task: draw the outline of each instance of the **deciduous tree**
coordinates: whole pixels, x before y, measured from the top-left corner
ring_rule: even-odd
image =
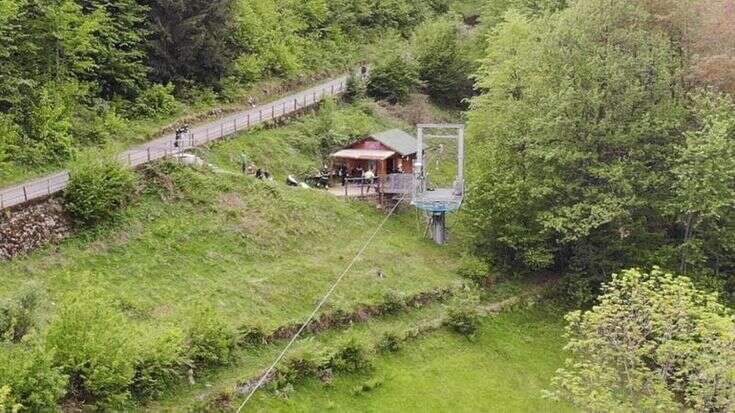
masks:
[[[716,296],[697,290],[689,279],[667,274],[656,268],[648,273],[637,270],[627,270],[616,276],[605,287],[597,305],[587,312],[576,311],[567,315],[568,326],[565,333],[568,340],[566,349],[572,355],[563,368],[558,370],[553,381],[554,390],[548,394],[554,398],[567,400],[589,412],[675,411],[731,412],[735,407],[735,320],[731,311],[719,303]]]

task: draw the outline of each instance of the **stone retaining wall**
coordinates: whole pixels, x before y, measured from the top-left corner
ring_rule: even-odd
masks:
[[[71,234],[73,229],[72,222],[66,214],[59,200],[54,198],[50,198],[29,205],[25,205],[19,208],[13,208],[5,210],[0,213],[0,260],[9,260],[32,251],[47,244],[58,242]]]

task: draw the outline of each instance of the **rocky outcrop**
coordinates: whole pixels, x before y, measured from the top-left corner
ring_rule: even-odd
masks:
[[[21,208],[3,210],[0,214],[0,260],[9,260],[34,250],[46,244],[60,241],[70,235],[73,229],[71,221],[65,213],[62,204],[56,199],[52,198],[30,205],[25,205]]]

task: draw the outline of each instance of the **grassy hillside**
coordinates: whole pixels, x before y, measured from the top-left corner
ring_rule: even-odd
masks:
[[[325,104],[322,110],[276,128],[261,128],[197,151],[217,169],[188,167],[165,162],[143,169],[138,200],[114,222],[80,233],[57,246],[49,247],[12,262],[0,263],[0,298],[10,298],[28,287],[41,293],[34,333],[24,343],[0,345],[0,356],[9,356],[41,339],[58,324],[58,313],[83,290],[99,296],[89,302],[106,302],[114,313],[122,331],[130,338],[137,370],[161,344],[189,333],[202,308],[213,308],[215,316],[234,328],[257,325],[267,331],[302,320],[385,215],[371,205],[337,199],[323,191],[288,187],[283,182],[287,174],[302,176],[318,170],[326,148],[375,130],[409,126],[369,101],[348,105]],[[401,411],[458,409],[464,411],[507,409],[514,411],[558,409],[538,397],[561,360],[560,318],[534,312],[505,315],[485,322],[479,340],[471,342],[443,330],[406,344],[398,355],[379,356],[371,373],[338,375],[328,388],[314,381],[296,385],[286,402],[266,389],[258,393],[251,408],[258,411],[378,411],[389,404]],[[456,273],[461,261],[456,247],[440,248],[422,237],[415,212],[407,208],[392,217],[328,303],[326,311],[354,309],[360,305],[384,302],[386,294],[395,292],[406,295],[458,285],[462,280]],[[224,364],[196,367],[193,386],[186,379],[186,369],[150,401],[143,399],[113,406],[142,411],[198,411],[211,408],[221,394],[230,394],[235,385],[260,373],[283,347],[282,341],[258,349],[237,346]],[[353,338],[373,348],[385,333],[403,331],[438,321],[446,314],[446,304],[435,304],[419,309],[410,308],[398,315],[382,317],[343,330],[331,331],[297,342],[295,354],[315,347],[331,348]],[[275,181],[262,181],[240,174],[238,161],[241,154],[274,173]],[[486,296],[489,301],[500,300],[525,288],[511,283]],[[376,391],[355,396],[353,388],[373,378],[383,384]],[[226,412],[243,399],[233,396],[227,405],[214,404]],[[95,403],[76,394],[71,404]]]
[[[372,370],[358,374],[338,375],[330,385],[312,379],[285,394],[276,395],[268,390],[261,391],[253,398],[244,411],[255,412],[405,412],[438,411],[472,412],[485,411],[524,412],[534,411],[555,412],[569,412],[575,410],[570,406],[544,400],[541,396],[542,390],[548,388],[550,378],[563,361],[562,344],[562,322],[557,310],[543,307],[518,310],[485,320],[476,339],[471,341],[447,331],[441,330],[404,346],[398,353],[391,355],[379,355]],[[366,340],[380,336],[383,332],[411,326],[436,316],[437,309],[422,310],[423,316],[402,317],[361,326],[341,335]],[[333,335],[319,339],[318,344],[324,344],[336,341]],[[356,390],[367,383],[377,384],[374,389],[363,391]],[[243,398],[230,400],[229,406],[239,406]],[[173,405],[155,406],[175,412]],[[235,410],[228,407],[221,411]]]
[[[31,282],[47,294],[46,314],[53,313],[53,302],[85,283],[92,284],[108,292],[135,322],[151,327],[177,323],[186,317],[188,310],[199,302],[212,303],[233,323],[259,321],[272,327],[301,317],[353,256],[384,215],[373,207],[362,203],[348,203],[320,191],[289,188],[282,183],[282,178],[292,171],[319,167],[319,159],[306,146],[317,146],[307,131],[316,117],[308,117],[285,128],[255,131],[212,147],[203,155],[233,173],[217,173],[165,164],[147,169],[148,183],[139,202],[125,213],[116,225],[74,237],[57,247],[47,248],[28,257],[0,265],[0,293],[6,295]],[[391,220],[335,296],[332,306],[347,306],[358,301],[369,301],[392,289],[415,292],[454,281],[455,259],[450,251],[433,246],[418,236],[414,214],[404,213]],[[264,182],[240,175],[234,161],[244,151],[260,165],[266,164],[278,179],[274,182]],[[366,130],[382,123],[352,107],[334,112],[337,125],[345,117],[364,121]],[[385,280],[377,277],[378,270],[386,274]]]

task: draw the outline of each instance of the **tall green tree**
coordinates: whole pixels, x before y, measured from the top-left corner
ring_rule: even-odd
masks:
[[[685,119],[685,90],[679,76],[680,59],[665,33],[651,27],[647,12],[632,2],[612,2],[605,0],[583,0],[552,16],[531,20],[517,13],[510,13],[489,39],[489,48],[476,83],[483,95],[473,101],[469,119],[470,132],[468,226],[476,251],[489,256],[495,264],[522,270],[560,268],[581,270],[602,279],[618,266],[646,263],[656,258],[653,252],[666,241],[666,227],[657,224],[671,181],[670,173],[676,145],[680,142]]]
[[[469,76],[473,71],[473,63],[466,58],[456,22],[450,19],[441,19],[427,22],[418,27],[414,33],[412,41],[420,79],[422,80],[428,93],[435,101],[454,106],[459,106],[464,99],[471,96],[473,83]]]
[[[689,273],[708,272],[720,277],[729,275],[731,283],[735,282],[735,260],[733,256],[735,249],[735,173],[735,103],[727,96],[710,93],[701,93],[694,96],[692,110],[696,128],[686,133],[685,140],[678,149],[677,160],[673,170],[675,179],[671,212],[678,225],[679,237],[679,272],[685,274]]]
[[[233,0],[144,0],[150,9],[149,16],[151,31],[148,56],[153,80],[161,83],[176,82],[194,82],[209,86],[216,86],[229,67],[237,53],[232,40],[233,22]]]
[[[145,85],[148,71],[145,65],[145,51],[143,46],[148,34],[148,28],[146,22],[148,9],[136,0],[78,0],[85,15],[99,16],[100,22],[96,35],[97,46],[93,57],[94,65],[92,72],[84,78],[96,84],[101,95],[107,99],[117,96],[132,98],[136,96],[140,90]]]
[[[730,412],[735,409],[735,318],[730,310],[718,302],[717,296],[697,290],[690,280],[684,277],[676,277],[655,268],[651,271],[627,270],[616,276],[605,287],[595,307],[587,312],[575,311],[567,315],[566,348],[570,355],[563,369],[558,370],[553,381],[554,389],[550,396],[569,401],[588,412],[628,412],[669,411]]]

